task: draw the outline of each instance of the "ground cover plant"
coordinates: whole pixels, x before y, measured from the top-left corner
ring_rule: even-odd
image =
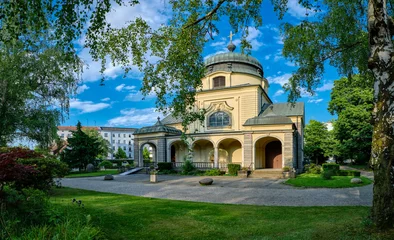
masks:
[[[297,176],[297,178],[288,179],[285,183],[286,184],[298,187],[305,187],[328,188],[342,188],[355,187],[367,185],[372,183],[373,181],[370,179],[362,176],[358,178],[362,179],[363,183],[359,184],[353,184],[350,182],[352,178],[355,178],[352,176],[331,176],[331,179],[325,179],[319,174],[312,174],[304,173],[306,174],[301,174]]]
[[[117,169],[110,169],[108,170],[102,170],[94,172],[79,172],[71,173],[65,176],[65,178],[72,178],[87,177],[91,177],[104,176],[109,174],[114,175],[112,174],[117,174],[119,173]]]
[[[92,225],[100,228],[105,238],[118,240],[129,239],[133,236],[138,236],[139,239],[284,239],[389,239],[394,237],[393,231],[382,234],[370,232],[367,226],[370,221],[366,218],[370,211],[370,207],[275,207],[203,203],[155,199],[66,188],[54,189],[51,202],[63,208],[68,208],[72,198],[81,199],[85,204],[84,213],[92,217]],[[74,207],[73,211],[81,210]]]

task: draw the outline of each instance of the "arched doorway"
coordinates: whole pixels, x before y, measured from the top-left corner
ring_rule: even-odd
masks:
[[[282,168],[282,149],[281,142],[279,141],[272,141],[267,144],[265,148],[265,158],[266,168]]]
[[[219,165],[222,165],[230,163],[238,164],[242,165],[242,145],[240,141],[236,139],[232,138],[228,138],[221,140],[218,145],[219,147]],[[221,154],[221,152],[225,152],[227,154]]]
[[[183,161],[186,155],[187,157],[188,150],[187,146],[183,141],[179,140],[172,143],[171,142],[170,149],[170,162],[183,162]]]
[[[214,148],[212,142],[208,140],[202,139],[198,140],[196,140],[193,144],[193,162],[209,162],[213,163],[214,161]]]
[[[157,149],[155,144],[148,142],[147,143],[143,143],[140,148],[140,154],[142,162],[144,167],[148,167],[151,165],[155,165],[157,162]]]
[[[283,167],[283,165],[282,144],[280,140],[274,137],[268,136],[270,137],[265,137],[260,139],[255,142],[255,160],[254,164],[256,169],[270,168],[279,169]]]

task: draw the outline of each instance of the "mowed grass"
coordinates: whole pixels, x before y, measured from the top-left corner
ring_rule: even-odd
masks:
[[[95,172],[87,173],[89,172],[81,172],[83,173],[78,172],[74,173],[70,173],[70,174],[65,176],[65,178],[73,178],[86,177],[90,177],[103,176],[109,174],[113,175],[114,174],[118,174],[118,170],[114,169],[109,169],[111,170],[102,170]]]
[[[320,174],[301,174],[296,177],[297,178],[289,179],[284,183],[286,184],[298,187],[305,187],[328,188],[345,188],[362,186],[367,185],[373,183],[371,182],[373,181],[368,178],[362,176],[357,178],[362,178],[363,183],[359,184],[353,184],[351,183],[351,179],[355,177],[351,176],[333,176],[332,179],[328,180],[323,179]]]
[[[380,234],[369,232],[363,223],[370,212],[370,207],[275,207],[202,203],[146,198],[67,188],[54,189],[54,194],[51,201],[66,211],[74,211],[78,214],[91,215],[93,225],[100,228],[105,238],[118,240],[125,239],[218,239],[344,239],[394,239],[394,233]],[[74,198],[81,200],[85,207],[81,208],[70,202]]]

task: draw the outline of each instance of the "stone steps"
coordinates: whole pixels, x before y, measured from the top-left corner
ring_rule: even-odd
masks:
[[[259,170],[252,171],[252,172],[249,177],[252,178],[263,178],[278,179],[283,178],[283,174],[281,169],[257,169]]]

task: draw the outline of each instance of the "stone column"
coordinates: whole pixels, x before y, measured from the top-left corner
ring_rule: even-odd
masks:
[[[140,154],[139,143],[138,139],[135,138],[134,141],[134,163],[140,167],[143,166],[142,161],[142,159],[140,159]]]
[[[293,160],[293,132],[287,132],[286,134],[285,132],[283,151],[284,149],[284,154],[283,152],[284,158],[284,166],[281,167],[287,166],[291,168],[292,168],[295,166],[295,162]]]
[[[243,167],[248,167],[250,166],[253,171],[255,168],[255,166],[253,162],[253,138],[251,133],[245,133],[244,136],[243,152],[244,156],[243,161]]]
[[[158,138],[157,151],[157,162],[166,162],[166,139],[164,138],[160,138],[159,140]]]
[[[218,147],[214,147],[214,166],[215,168],[219,168],[219,154]]]

